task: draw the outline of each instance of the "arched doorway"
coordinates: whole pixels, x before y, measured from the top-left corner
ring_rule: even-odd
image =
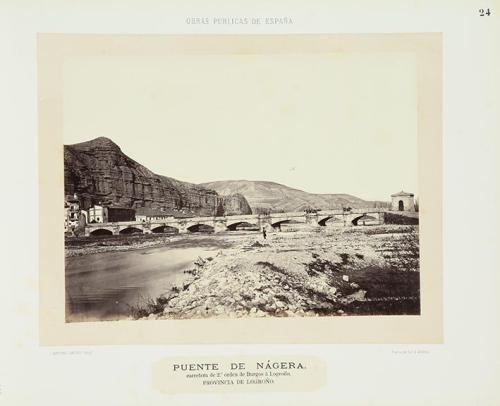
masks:
[[[400,211],[404,211],[404,204],[402,200],[400,200],[398,204],[398,210]]]

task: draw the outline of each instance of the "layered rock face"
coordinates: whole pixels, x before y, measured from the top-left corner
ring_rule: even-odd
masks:
[[[249,204],[246,199],[241,193],[229,194],[231,195],[222,196],[222,202],[224,210],[224,214],[227,215],[252,214],[252,210]]]
[[[204,187],[155,174],[145,167],[136,162],[123,153],[117,144],[106,138],[100,137],[87,142],[64,146],[65,195],[77,194],[83,209],[86,209],[98,203],[131,208],[144,207],[171,209],[186,213],[192,213],[196,215],[213,215],[221,198],[215,191]],[[222,196],[223,204],[228,204],[235,214],[251,214],[248,203],[243,195],[226,197]]]

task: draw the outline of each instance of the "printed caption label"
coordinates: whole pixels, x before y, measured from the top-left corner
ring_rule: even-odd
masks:
[[[159,391],[170,394],[176,393],[258,391],[315,391],[326,383],[326,368],[325,363],[315,357],[303,356],[295,356],[229,357],[171,358],[166,358],[153,365],[153,386]]]

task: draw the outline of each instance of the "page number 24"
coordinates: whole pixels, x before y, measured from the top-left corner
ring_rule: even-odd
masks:
[[[489,16],[491,15],[491,11],[488,7],[487,9],[479,9],[479,16]]]

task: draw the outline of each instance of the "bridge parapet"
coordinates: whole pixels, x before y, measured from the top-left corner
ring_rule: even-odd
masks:
[[[247,215],[234,215],[221,217],[217,217],[217,219],[222,218],[229,220],[239,220],[254,219],[258,219],[259,215],[255,214],[251,214]]]
[[[337,216],[345,214],[344,212],[340,211],[320,211],[316,213],[313,213],[319,217],[332,216]]]
[[[364,213],[376,213],[385,212],[386,210],[387,209],[379,208],[357,208],[351,210],[351,213],[361,214]]]
[[[272,218],[291,217],[300,217],[305,215],[305,212],[286,212],[284,213],[272,213],[268,216]]]
[[[99,228],[110,227],[126,225],[131,225],[140,224],[142,223],[134,221],[130,221],[128,222],[116,222],[96,223],[89,223],[85,226],[92,228]]]

